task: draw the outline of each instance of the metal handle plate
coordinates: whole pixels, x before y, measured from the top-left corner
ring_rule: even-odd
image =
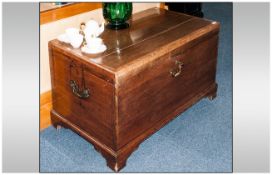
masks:
[[[74,94],[78,97],[84,99],[88,98],[90,96],[89,91],[89,89],[84,89],[80,90],[78,86],[74,80],[70,80],[70,86],[72,90],[73,94]]]
[[[181,69],[183,68],[184,64],[183,62],[176,60],[175,63],[177,66],[177,68],[172,69],[169,71],[172,76],[173,78],[174,76],[174,78],[179,76],[181,73]]]

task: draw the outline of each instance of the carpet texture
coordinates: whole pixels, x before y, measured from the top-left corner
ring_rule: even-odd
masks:
[[[212,101],[205,99],[200,101],[156,133],[143,142],[139,147],[129,158],[126,167],[120,172],[232,172],[232,3],[203,3],[203,10],[205,18],[219,21],[221,25],[217,69],[217,77],[218,89],[217,98]],[[40,133],[40,172],[112,172],[112,170],[106,166],[106,161],[93,147],[93,146],[76,134],[67,129],[61,129],[58,133],[52,126]]]

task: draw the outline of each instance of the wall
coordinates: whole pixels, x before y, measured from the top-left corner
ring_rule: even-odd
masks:
[[[67,18],[53,22],[41,25],[40,28],[40,92],[41,94],[50,90],[51,90],[50,70],[49,67],[48,45],[48,41],[54,39],[59,35],[63,33],[64,33],[65,29],[69,27],[76,27],[78,28],[81,22],[85,22],[91,19],[97,20],[100,24],[103,20],[102,9],[99,9]],[[160,7],[160,3],[133,3],[133,13],[134,13],[154,7]]]

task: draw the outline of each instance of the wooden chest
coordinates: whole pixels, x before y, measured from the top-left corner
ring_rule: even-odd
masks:
[[[133,15],[130,28],[118,31],[106,30],[101,36],[108,49],[104,53],[96,55],[84,54],[78,49],[74,49],[69,45],[54,40],[49,42],[51,79],[52,79],[53,108],[51,112],[52,121],[55,127],[60,126],[68,127],[89,141],[105,158],[109,167],[115,171],[118,171],[125,166],[127,158],[144,140],[198,101],[206,96],[212,99],[216,96],[217,85],[215,81],[219,26],[217,22],[207,20],[174,12],[154,8]]]

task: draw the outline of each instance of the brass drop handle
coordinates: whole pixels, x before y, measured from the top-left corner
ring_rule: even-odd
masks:
[[[78,86],[74,80],[70,80],[70,86],[72,89],[73,94],[74,94],[78,97],[84,99],[88,98],[90,96],[89,91],[89,89],[82,89],[82,90],[81,92]]]
[[[175,63],[177,66],[178,67],[169,71],[172,76],[173,78],[174,76],[174,78],[179,76],[181,73],[181,69],[183,68],[184,64],[183,62],[176,60]]]

